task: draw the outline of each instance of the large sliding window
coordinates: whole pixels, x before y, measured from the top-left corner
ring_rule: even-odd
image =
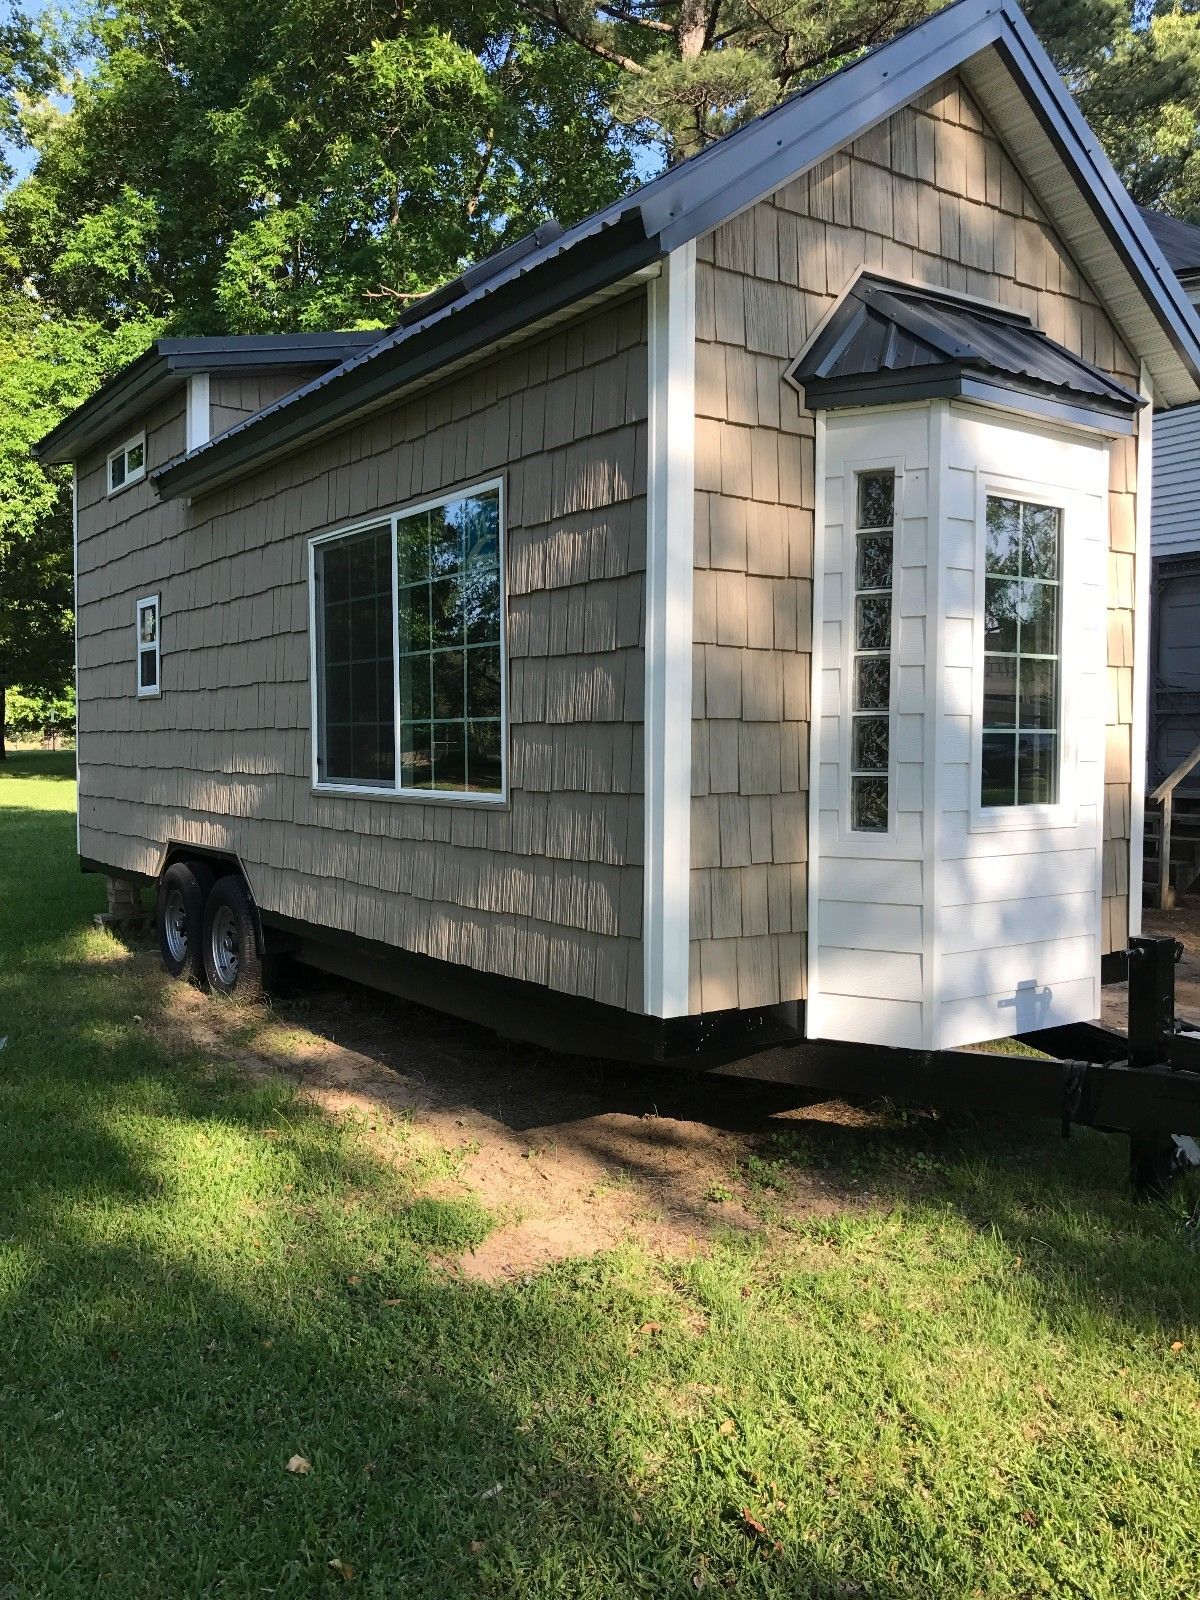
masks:
[[[503,629],[504,607],[500,486],[495,483],[393,516],[377,524],[316,540],[312,548],[316,631],[314,650],[318,786],[359,787],[377,792],[485,797],[504,792]]]
[[[862,832],[888,832],[890,809],[889,779],[895,495],[895,473],[889,470],[860,473],[856,477],[854,561],[854,591],[850,781],[851,829]]]
[[[980,802],[985,808],[1054,803],[1057,799],[1059,754],[1062,510],[1057,507],[998,496],[986,497],[984,666],[981,784]]]

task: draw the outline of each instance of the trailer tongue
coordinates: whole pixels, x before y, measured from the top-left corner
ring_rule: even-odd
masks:
[[[1020,1036],[1018,1042],[1040,1053],[1027,1055],[976,1050],[919,1051],[813,1039],[774,1053],[787,1081],[838,1095],[911,1099],[934,1105],[955,1105],[1060,1119],[1065,1137],[1074,1123],[1129,1135],[1130,1175],[1136,1193],[1159,1193],[1186,1167],[1200,1163],[1200,1033],[1179,1022],[1175,1014],[1175,968],[1183,947],[1172,938],[1136,938],[1127,951],[1129,994],[1127,1034],[1093,1023],[1050,1028]],[[720,1070],[757,1077],[755,1057]]]

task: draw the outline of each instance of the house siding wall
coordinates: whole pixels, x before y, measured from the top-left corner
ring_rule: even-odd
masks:
[[[100,450],[79,464],[81,853],[115,868],[154,874],[169,839],[238,851],[262,909],[639,1011],[644,997],[641,941],[643,620],[647,377],[645,296],[642,291],[340,434],[191,507],[156,503],[147,484],[105,501]],[[471,806],[313,794],[310,783],[307,538],[340,523],[500,474],[506,478],[511,804]],[[162,699],[138,701],[133,692],[133,609],[137,595],[162,594]],[[148,429],[152,466],[183,448],[183,400]]]
[[[1200,482],[1200,406],[1190,406],[1157,415],[1154,420],[1154,459],[1152,505],[1152,553],[1155,558],[1200,553],[1200,505],[1196,490]]]
[[[1138,368],[1014,165],[958,78],[951,76],[861,139],[702,239],[698,246],[695,623],[691,1006],[696,1011],[803,997],[805,976],[808,744],[815,419],[800,409],[782,374],[859,266],[1004,302],[1031,315],[1047,334],[1136,388]],[[1111,453],[1108,600],[1108,728],[1106,774],[1103,949],[1123,949],[1127,934],[1132,702],[1136,443],[1125,439]]]
[[[290,368],[268,373],[213,373],[210,379],[210,436],[215,437],[318,376],[326,368],[315,366],[311,368]]]

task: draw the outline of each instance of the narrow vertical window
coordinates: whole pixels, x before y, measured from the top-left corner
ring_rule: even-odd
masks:
[[[137,671],[137,693],[139,697],[159,695],[160,686],[159,597],[155,596],[139,600],[136,606],[135,643]]]
[[[317,620],[321,664],[319,706],[318,769],[321,782],[368,786],[393,785],[395,773],[391,522],[316,546]]]
[[[892,608],[894,549],[895,475],[891,470],[858,474],[856,481],[852,678],[851,691],[851,828],[862,832],[886,832],[889,824],[889,793]]]
[[[981,805],[992,807],[1053,803],[1057,798],[1059,744],[1062,514],[1060,508],[991,495],[986,500],[984,664],[981,780]]]

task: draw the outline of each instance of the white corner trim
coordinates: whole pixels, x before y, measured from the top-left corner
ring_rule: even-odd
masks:
[[[1153,395],[1147,365],[1141,364],[1140,391],[1148,402],[1139,413],[1136,459],[1134,610],[1133,627],[1134,651],[1132,697],[1130,819],[1128,909],[1128,932],[1131,937],[1142,934],[1142,869],[1146,778],[1149,726],[1151,602],[1151,510]]]
[[[821,693],[823,658],[824,579],[826,502],[826,413],[819,409],[815,414],[814,461],[814,537],[812,563],[809,748],[808,761],[808,905],[806,946],[807,964],[804,1021],[806,1038],[820,1038],[818,939],[820,828]]]
[[[695,244],[691,241],[667,255],[661,275],[648,284],[648,424],[645,679],[645,796],[643,893],[644,1009],[651,1016],[669,1017],[689,1014],[690,856],[695,438]]]
[[[203,446],[211,438],[210,375],[207,371],[190,375],[187,380],[186,395],[186,448],[189,453]]]
[[[922,1037],[925,1048],[937,1047],[940,1022],[939,956],[937,878],[942,856],[941,800],[939,778],[946,703],[944,677],[947,622],[943,603],[945,556],[942,537],[943,511],[949,473],[948,438],[951,422],[948,400],[932,401],[928,418],[927,464],[926,635],[924,667],[923,780],[925,786],[923,826],[928,836],[923,840],[922,927]],[[975,745],[975,719],[972,715],[971,746]]]

